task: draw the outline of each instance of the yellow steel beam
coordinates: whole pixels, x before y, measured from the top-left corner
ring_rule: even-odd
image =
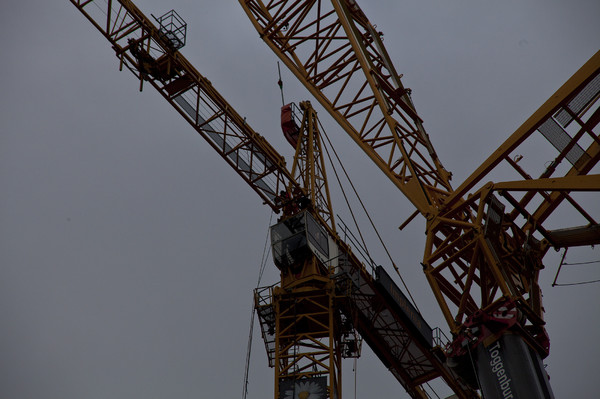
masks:
[[[596,71],[600,68],[600,51],[598,51],[529,118],[501,145],[451,194],[446,203],[450,206],[460,200],[470,190],[475,186],[493,169],[534,132],[547,118],[551,116],[560,105],[564,103],[574,90],[582,84]]]
[[[592,175],[581,175],[552,178],[545,178],[526,180],[503,182],[493,184],[493,190],[528,191],[532,190],[539,191],[600,191],[600,174],[594,174]]]

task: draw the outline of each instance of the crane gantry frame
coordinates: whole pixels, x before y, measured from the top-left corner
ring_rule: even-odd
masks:
[[[489,316],[509,307],[516,307],[524,319],[510,325],[541,357],[547,354],[542,307],[537,279],[543,255],[551,245],[556,247],[597,243],[597,222],[567,192],[580,190],[599,190],[598,175],[587,175],[598,162],[597,110],[581,119],[597,96],[598,54],[461,186],[453,191],[449,183],[450,175],[441,165],[410,99],[410,91],[403,87],[376,31],[354,1],[332,1],[332,9],[317,7],[310,2],[264,4],[256,1],[240,1],[263,38],[338,122],[411,201],[428,222],[428,237],[423,265],[427,276],[457,343],[472,342],[475,319],[464,320],[482,310]],[[111,42],[122,64],[140,78],[140,89],[144,81],[150,82],[163,96],[223,157],[273,209],[278,210],[277,196],[281,189],[292,191],[295,183],[285,171],[283,160],[261,136],[252,131],[202,76],[180,54],[175,46],[130,1],[108,2],[107,13],[95,19],[83,9],[93,1],[72,1]],[[528,137],[539,130],[559,151],[556,161],[539,179],[534,179],[509,156]],[[562,232],[545,230],[542,223],[562,201],[570,202],[589,222],[589,226]],[[526,180],[486,185],[465,200],[461,198],[500,162],[506,162]],[[574,167],[563,177],[556,178],[556,166],[566,158]],[[536,193],[546,200],[532,212],[526,209]],[[494,195],[494,191],[501,194],[513,208],[508,213]],[[490,343],[505,331],[504,327],[483,336]],[[573,122],[582,127],[571,137],[564,129]],[[564,130],[555,133],[555,115],[562,117]],[[199,113],[201,103],[213,112],[208,118]],[[577,141],[592,138],[590,146],[584,150]],[[525,215],[526,224],[517,227],[515,219]],[[541,242],[530,237],[537,231],[546,239]],[[303,50],[307,43],[314,44],[315,52]],[[514,192],[526,192],[520,199],[513,198]],[[355,79],[367,81],[356,85]],[[570,140],[563,144],[566,133]]]

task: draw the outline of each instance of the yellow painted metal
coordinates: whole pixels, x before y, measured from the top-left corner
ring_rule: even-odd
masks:
[[[556,177],[554,163],[538,178],[532,178],[510,155],[558,111],[567,109],[571,100],[600,71],[600,51],[497,150],[456,191],[449,186],[450,175],[441,164],[410,98],[410,90],[404,88],[377,31],[353,1],[332,0],[329,8],[325,3],[284,1],[265,4],[261,1],[239,0],[264,40],[343,128],[427,219],[427,240],[423,262],[425,273],[445,317],[453,332],[459,332],[463,318],[479,310],[487,311],[508,298],[514,299],[525,316],[532,336],[544,334],[540,291],[537,282],[547,245],[531,236],[538,231],[551,242],[553,235],[544,230],[542,223],[565,199],[595,227],[599,224],[568,194],[572,191],[598,191],[598,175],[587,175],[600,159],[600,141],[594,129],[598,123],[598,109],[592,118],[580,119],[590,108],[570,113],[579,127],[565,148],[560,148],[555,164],[561,163],[584,135],[593,142],[566,175]],[[303,188],[288,171],[282,157],[234,111],[205,78],[177,51],[170,49],[163,36],[145,15],[129,0],[103,2],[70,0],[110,42],[122,66],[128,68],[142,83],[149,82],[274,210],[281,209],[277,197],[282,189],[312,195],[313,213],[333,232],[333,215],[325,175],[315,169],[306,175]],[[277,314],[276,399],[279,377],[299,378],[315,375],[328,375],[329,397],[341,398],[341,379],[339,341],[334,284],[329,271],[313,257],[302,265],[302,274],[282,276],[282,288],[272,291]],[[399,361],[395,370],[413,397],[425,396],[420,385],[435,375],[442,375],[461,397],[470,397],[439,363],[438,369],[411,381]],[[526,180],[486,185],[467,196],[496,166],[505,161]],[[313,148],[303,155],[305,166],[323,164],[319,145],[314,137],[307,141]],[[513,208],[493,220],[495,193],[504,195]],[[234,151],[241,151],[256,163],[268,159],[259,169],[249,171],[234,160],[242,158]],[[542,195],[545,201],[531,212],[527,207],[535,195]],[[369,273],[359,267],[361,279],[375,287]],[[266,187],[263,181],[275,173],[276,187]],[[216,121],[223,123],[225,131],[214,131],[210,124]],[[208,116],[199,114],[200,104],[207,105],[211,112]],[[314,131],[316,124],[309,117],[306,129]],[[587,241],[596,230],[590,228],[583,232]],[[516,224],[518,214],[526,218],[526,224]],[[531,337],[525,337],[532,346],[542,353]],[[525,195],[518,200],[512,193],[524,191]],[[190,102],[180,96],[185,92],[194,99]],[[225,137],[236,140],[233,146],[226,144]],[[319,205],[318,191],[320,195],[326,205]],[[579,239],[573,234],[565,242]],[[370,326],[362,325],[366,335]]]
[[[278,199],[281,190],[300,197],[311,190],[313,203],[312,212],[330,232],[334,230],[333,218],[316,119],[315,111],[307,104],[303,134],[310,139],[302,141],[308,148],[301,152],[305,158],[296,164],[304,164],[308,174],[302,182],[297,181],[286,168],[284,160],[265,139],[253,130],[249,126],[202,75],[177,51],[172,50],[152,22],[130,1],[124,0],[104,2],[72,0],[74,4],[110,42],[120,61],[120,65],[129,69],[142,83],[150,83],[190,124],[244,179],[268,205],[278,212],[283,206]],[[275,395],[277,399],[279,378],[302,378],[310,376],[327,376],[329,388],[328,397],[341,398],[341,352],[339,348],[339,309],[334,307],[335,283],[329,274],[330,270],[313,256],[302,265],[300,274],[282,274],[281,288],[273,290],[273,305],[276,310],[277,330]],[[205,114],[200,114],[200,108],[208,110]],[[274,180],[273,186],[265,183]]]
[[[354,2],[341,1],[321,2],[268,2],[249,0],[239,0],[263,40],[360,147],[407,197],[422,214],[431,214],[433,209],[441,203],[451,188],[449,183],[450,175],[443,167],[434,150],[410,99],[410,90],[403,87],[384,46],[379,33]]]
[[[587,212],[568,195],[571,191],[600,192],[600,175],[586,175],[598,161],[598,135],[593,130],[598,121],[589,116],[589,123],[582,122],[580,137],[585,133],[592,136],[593,142],[586,151],[587,163],[574,166],[563,176],[552,176],[554,169],[550,168],[539,178],[532,178],[509,156],[528,138],[533,135],[542,124],[566,106],[585,84],[598,75],[600,68],[600,53],[597,53],[463,183],[447,199],[446,207],[428,221],[428,244],[425,255],[425,263],[430,265],[428,279],[447,320],[461,321],[465,312],[465,304],[478,298],[479,305],[482,309],[506,298],[516,299],[532,325],[531,329],[543,335],[543,310],[541,306],[541,291],[537,282],[540,270],[543,266],[541,260],[546,251],[545,244],[533,238],[532,233],[537,230],[547,239],[551,241],[553,236],[544,229],[542,223],[557,208],[561,201],[568,200],[576,210],[593,222]],[[495,192],[506,198],[514,211],[505,214],[500,236],[483,240],[481,234],[486,230],[486,221],[483,217],[489,213],[488,201]],[[486,184],[466,199],[461,198],[504,160],[526,179]],[[533,212],[525,209],[535,195],[543,196],[544,200]],[[480,236],[476,246],[466,252],[467,243],[476,236]],[[480,293],[471,292],[475,275],[478,275]],[[524,216],[526,222],[519,226],[514,223],[518,215]],[[477,256],[467,255],[471,251],[479,251],[485,256],[477,261]],[[460,288],[453,290],[448,284],[449,279],[455,281]],[[460,324],[449,323],[455,332],[460,329]],[[521,199],[515,199],[511,193],[522,193]],[[567,150],[562,151],[557,159],[564,159]],[[582,234],[580,238],[589,241],[589,235]],[[478,274],[473,274],[473,265],[478,269]],[[498,244],[490,245],[495,239]]]
[[[312,254],[302,265],[291,266],[299,272],[292,273],[281,271],[281,287],[274,290],[273,300],[276,320],[275,369],[275,399],[282,398],[281,381],[288,380],[297,381],[324,376],[327,380],[327,398],[342,398],[341,373],[340,326],[341,318],[337,304],[335,280],[331,278],[331,270],[325,266]],[[329,233],[336,237],[334,217],[327,180],[322,143],[317,115],[309,101],[299,103],[303,112],[291,174],[309,198],[311,214],[320,220],[320,224],[328,229]]]
[[[545,336],[541,306],[532,314],[527,303],[541,303],[537,278],[547,246],[532,234],[539,233],[549,241],[552,237],[541,224],[565,198],[593,225],[595,220],[569,194],[568,187],[597,191],[595,178],[578,180],[567,176],[561,181],[554,179],[555,165],[551,167],[537,179],[531,177],[510,155],[558,111],[567,107],[569,102],[597,73],[600,63],[600,55],[596,55],[535,113],[455,191],[449,185],[450,175],[441,165],[410,99],[410,91],[403,87],[378,33],[355,2],[336,0],[316,3],[287,1],[268,3],[257,0],[239,0],[242,6],[265,42],[359,146],[427,219],[427,242],[423,262],[428,281],[452,330],[456,332],[461,328],[455,321],[507,298],[515,299],[531,317],[525,321],[532,335]],[[593,143],[586,153],[587,164],[579,163],[571,175],[586,175],[598,161],[598,135],[592,131],[597,122],[586,123],[565,148],[561,148],[555,163],[560,163],[583,135],[591,136]],[[468,196],[469,191],[482,184],[482,180],[501,163],[507,163],[524,181],[512,183],[485,184]],[[493,193],[501,193],[511,206],[504,216],[504,204],[499,211],[492,208],[498,202]],[[537,194],[548,200],[532,211],[525,210]],[[523,198],[515,199],[510,192],[526,190]],[[518,224],[518,216],[523,216],[530,224]],[[498,222],[489,219],[493,213]],[[536,348],[544,355],[544,348]]]
[[[573,95],[573,91],[590,79],[590,76],[594,76],[600,68],[600,51],[598,51],[536,111],[501,145],[458,187],[454,190],[448,199],[446,204],[451,205],[458,201],[487,176],[498,164],[504,160],[521,144],[529,137],[536,132],[541,123],[555,113],[558,107],[563,104]]]
[[[324,225],[328,226],[331,232],[336,232],[335,219],[330,194],[325,164],[324,153],[320,131],[320,127],[316,112],[308,100],[300,103],[300,107],[303,112],[302,120],[299,132],[298,141],[291,172],[292,175],[308,195],[313,208],[321,219]]]
[[[275,289],[273,299],[276,315],[275,378],[275,399],[283,398],[280,384],[285,380],[298,381],[318,377],[327,377],[328,398],[341,398],[341,352],[339,348],[339,318],[335,306],[335,283],[331,279],[319,285],[314,284],[310,287],[304,287],[291,290]]]
[[[494,190],[523,191],[528,191],[532,190],[541,191],[596,191],[600,190],[600,174],[592,175],[580,175],[552,178],[546,178],[505,182],[493,183]]]
[[[275,201],[281,190],[299,189],[286,167],[284,158],[258,133],[251,128],[244,118],[236,112],[205,77],[177,50],[173,50],[155,25],[129,0],[110,1],[82,0],[71,0],[72,4],[96,27],[109,42],[119,60],[120,68],[127,67],[140,81],[140,89],[143,82],[148,83],[160,93],[167,101],[190,125],[250,186],[274,211],[279,212],[281,205]]]

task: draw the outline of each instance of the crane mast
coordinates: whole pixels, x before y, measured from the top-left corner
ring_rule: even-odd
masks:
[[[103,2],[84,0],[70,0],[110,43],[120,61],[120,70],[124,67],[131,71],[140,82],[140,91],[146,82],[157,90],[163,97],[218,154],[242,177],[267,205],[279,213],[282,204],[275,202],[280,192],[290,189],[300,190],[295,181],[285,167],[285,161],[265,139],[251,128],[246,122],[213,87],[210,81],[196,70],[193,66],[179,51],[185,42],[185,24],[173,10],[157,19],[161,26],[157,27],[129,0]]]
[[[485,397],[501,397],[511,385],[494,378],[489,353],[493,343],[502,341],[502,355],[507,347],[520,353],[512,362],[513,374],[525,374],[524,378],[514,378],[512,392],[521,397],[553,397],[540,360],[549,354],[549,340],[546,332],[538,276],[543,267],[542,259],[548,248],[598,244],[598,222],[569,193],[579,191],[599,191],[599,177],[590,173],[598,161],[598,109],[593,107],[600,90],[598,80],[600,54],[596,55],[455,191],[449,186],[450,174],[442,167],[410,98],[410,90],[403,87],[384,47],[381,36],[353,0],[333,0],[329,2],[264,2],[260,0],[239,0],[242,6],[265,42],[352,138],[406,196],[427,221],[427,239],[423,264],[425,274],[455,339],[448,352],[450,362],[473,387],[479,385],[469,363],[469,347],[479,354],[477,369],[483,381]],[[520,144],[539,133],[557,150],[556,158],[537,179],[518,164]],[[552,231],[544,228],[544,223],[562,202],[568,202],[587,225]],[[474,192],[469,192],[502,163],[516,173],[516,181],[484,185]],[[561,163],[572,167],[563,173]],[[505,198],[507,207],[497,196]],[[520,199],[512,195],[521,192]]]

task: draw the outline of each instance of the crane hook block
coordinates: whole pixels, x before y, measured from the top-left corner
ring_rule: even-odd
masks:
[[[298,141],[299,133],[299,128],[296,122],[293,107],[293,103],[285,105],[281,108],[281,125],[283,133],[288,142],[296,149]]]

